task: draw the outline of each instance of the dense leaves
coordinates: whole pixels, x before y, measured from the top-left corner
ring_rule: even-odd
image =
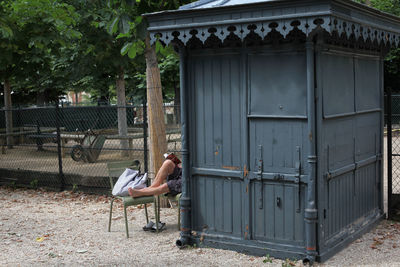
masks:
[[[390,14],[400,15],[400,2],[397,0],[358,0],[354,1],[356,2],[369,5],[370,6],[385,12],[392,13]]]
[[[46,94],[47,98],[57,98],[61,92],[57,85],[62,81],[57,76],[57,72],[62,66],[62,59],[63,52],[69,47],[73,39],[80,39],[80,33],[73,28],[78,17],[73,7],[56,1],[40,0],[24,1],[16,0],[14,1],[4,1],[0,2],[1,23],[0,26],[0,47],[2,53],[0,53],[0,80],[4,81],[6,80],[10,81],[16,96],[20,95],[21,99],[27,98],[32,92]]]
[[[56,99],[68,91],[86,91],[90,93],[93,101],[115,101],[116,92],[115,85],[119,73],[123,70],[126,85],[127,97],[130,101],[141,102],[145,94],[146,83],[144,51],[147,23],[142,14],[175,8],[192,1],[188,0],[110,0],[106,1],[96,0],[67,0],[63,1],[49,0],[0,0],[0,82],[7,80],[11,83],[14,103],[45,103]],[[177,100],[179,91],[179,59],[173,50],[156,44],[163,89],[163,95],[166,101]],[[400,90],[400,49],[391,51],[387,58],[385,66],[386,86]],[[380,10],[400,16],[400,2],[396,0],[357,0],[356,2],[367,4]],[[0,105],[4,99],[0,98]]]
[[[147,1],[141,0],[126,0],[122,1],[109,1],[109,5],[116,11],[115,16],[112,22],[109,26],[109,33],[117,35],[115,39],[122,40],[125,42],[121,50],[121,54],[137,61],[141,62],[145,48],[145,44],[144,39],[146,38],[148,25],[146,19],[142,16],[143,14],[158,11],[175,9],[182,5],[194,1],[192,0],[174,0],[170,1],[160,0]],[[179,104],[179,61],[177,56],[171,47],[164,47],[157,42],[155,48],[158,55],[160,71],[163,89],[163,96],[166,101],[174,100],[175,104]],[[140,99],[145,95],[146,82],[145,67],[134,76],[135,89],[131,91],[127,94],[136,100]],[[117,22],[120,25],[117,27]]]
[[[143,1],[135,0],[131,1],[69,0],[62,1],[34,0],[30,1],[16,0],[0,0],[0,83],[9,80],[14,93],[12,97],[14,104],[43,104],[55,100],[61,95],[69,91],[85,91],[90,93],[93,101],[111,102],[116,100],[116,79],[123,70],[126,86],[127,96],[131,101],[140,102],[145,94],[145,76],[144,41],[147,25],[141,14],[167,9],[173,9],[189,1]],[[178,59],[172,50],[157,46],[160,62],[165,97],[170,100],[179,86],[178,67]],[[0,98],[0,104],[4,99]]]

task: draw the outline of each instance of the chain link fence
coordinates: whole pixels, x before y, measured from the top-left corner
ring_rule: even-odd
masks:
[[[389,218],[394,219],[400,219],[400,94],[391,94],[390,89],[386,97],[386,117],[385,119],[387,127],[388,149],[388,167],[387,165],[388,173],[388,208]]]
[[[140,160],[142,171],[148,171],[149,161],[148,150],[147,117],[145,104],[138,106],[117,106],[113,105],[101,106],[69,106],[57,105],[44,107],[26,108],[16,108],[0,111],[0,143],[1,147],[0,160],[0,182],[9,185],[27,185],[33,187],[46,187],[104,193],[109,192],[110,186],[106,167],[108,162],[126,160]],[[168,151],[179,155],[181,148],[179,121],[177,117],[178,106],[165,106],[164,109],[166,128],[166,136],[168,143]],[[126,114],[126,130],[122,129],[118,122],[118,114]],[[13,124],[12,131],[6,132],[5,117],[11,115]]]
[[[392,175],[392,190],[393,194],[400,194],[400,95],[394,94],[396,95],[392,95]]]

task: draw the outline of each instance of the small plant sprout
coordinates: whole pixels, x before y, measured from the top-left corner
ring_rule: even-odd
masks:
[[[37,189],[38,185],[38,180],[37,179],[33,179],[30,183],[30,185],[33,189]]]
[[[72,187],[72,192],[77,192],[78,190],[78,186],[75,182]]]
[[[266,254],[265,259],[264,257],[263,263],[272,263],[272,259],[269,254]]]

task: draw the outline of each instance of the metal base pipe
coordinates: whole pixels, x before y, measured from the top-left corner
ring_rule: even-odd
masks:
[[[314,42],[310,40],[311,41],[306,42],[307,77],[307,93],[308,97],[307,101],[308,125],[309,140],[308,141],[308,156],[309,176],[306,197],[306,206],[304,215],[305,217],[305,239],[307,256],[305,260],[311,264],[314,262],[317,254],[317,215],[318,217],[316,201],[316,182],[317,175],[316,171],[317,167],[316,144],[316,120],[315,73],[315,61]]]
[[[182,148],[181,152],[182,158],[182,195],[180,199],[181,227],[180,239],[176,240],[176,245],[181,248],[193,245],[193,241],[191,229],[191,203],[190,180],[190,170],[189,147],[189,128],[188,124],[189,120],[188,97],[188,88],[186,88],[187,82],[187,56],[185,47],[180,47],[179,51],[180,57],[180,79],[181,101],[181,106]]]

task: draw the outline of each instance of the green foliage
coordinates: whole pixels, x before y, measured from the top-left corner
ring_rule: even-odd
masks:
[[[75,182],[72,187],[72,192],[77,192],[78,190],[78,186]]]
[[[179,77],[179,59],[175,52],[172,51],[172,48],[169,47],[164,50],[168,52],[166,56],[160,56],[159,65],[160,72],[161,78],[161,82],[163,86],[163,94],[164,100],[168,102],[174,99],[175,93],[175,89],[178,90],[180,78]],[[132,101],[134,103],[140,104],[142,100],[145,96],[146,86],[146,78],[145,69],[144,69],[134,75],[135,89],[130,91],[128,94],[128,96]]]
[[[54,93],[47,96],[57,98],[61,91],[56,89],[55,81],[60,81],[57,79],[49,79],[59,68],[60,64],[59,60],[64,50],[70,46],[72,40],[80,38],[80,33],[74,29],[77,14],[72,6],[53,0],[33,0],[29,1],[17,0],[5,0],[0,2],[0,13],[1,17],[0,24],[0,51],[0,80],[9,80],[16,95],[28,95],[37,88],[41,88],[42,92],[46,91]]]
[[[142,0],[132,0],[114,1],[110,0],[107,5],[114,10],[114,15],[107,24],[108,32],[115,36],[115,40],[123,41],[124,43],[120,51],[121,55],[134,60],[138,71],[133,75],[133,79],[129,82],[135,87],[128,91],[127,95],[133,102],[138,103],[145,97],[146,87],[145,63],[144,59],[145,45],[145,39],[147,35],[147,31],[148,23],[142,14],[147,13],[178,8],[179,6],[194,1],[192,0],[173,0],[169,1],[159,0],[146,1]],[[171,47],[164,47],[157,41],[155,48],[159,58],[159,63],[164,98],[168,101],[172,99],[175,93],[179,88],[179,60],[175,53]]]
[[[399,16],[400,14],[400,2],[397,0],[355,0],[355,2],[370,5],[370,6],[385,12],[393,14]]]
[[[266,254],[265,259],[264,258],[263,263],[272,263],[272,259],[269,254]]]
[[[60,1],[54,0],[0,0],[0,60],[0,82],[10,81],[14,93],[12,97],[14,103],[25,104],[41,104],[57,100],[59,96],[69,91],[79,92],[85,91],[90,93],[93,101],[111,102],[115,101],[115,80],[123,70],[125,77],[127,95],[132,101],[141,102],[145,94],[145,72],[146,68],[144,54],[147,21],[141,15],[145,13],[176,8],[190,1],[186,0],[158,1],[123,0],[93,1],[69,0]],[[160,57],[160,65],[165,98],[170,100],[179,87],[178,60],[174,51],[157,43],[156,50]]]
[[[9,187],[14,190],[16,189],[16,181],[12,181],[9,183]]]
[[[179,58],[176,54],[170,47],[165,50],[167,52],[166,56],[161,56],[159,65],[161,77],[162,84],[164,88],[163,92],[164,96],[167,100],[172,100],[175,94],[176,89],[178,89],[180,81],[179,74]]]
[[[4,1],[0,1],[0,39],[8,39],[12,37],[13,37],[13,31],[11,27],[7,16],[6,15],[9,10],[9,3],[8,3]]]
[[[393,49],[389,54],[386,59],[385,66],[385,87],[389,87],[398,92],[400,91],[400,49]]]
[[[33,179],[30,183],[31,188],[36,189],[38,188],[38,180],[37,179]]]
[[[109,0],[105,1],[57,0],[0,0],[0,81],[10,80],[13,92],[13,101],[21,103],[32,103],[41,96],[45,96],[45,101],[53,101],[67,91],[86,91],[90,93],[93,101],[115,102],[115,80],[122,70],[125,75],[127,98],[136,103],[141,103],[145,93],[146,85],[144,49],[148,23],[142,14],[176,8],[194,0]],[[155,47],[159,60],[159,65],[163,87],[163,96],[168,101],[172,100],[179,87],[179,59],[171,47],[163,47],[160,42],[156,42]],[[386,60],[385,69],[386,86],[400,89],[400,49],[391,51]],[[400,16],[400,0],[356,0],[360,3],[367,3],[380,10]]]

